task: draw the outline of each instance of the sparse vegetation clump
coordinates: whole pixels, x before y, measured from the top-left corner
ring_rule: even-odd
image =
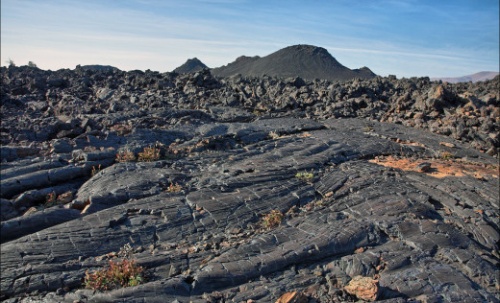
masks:
[[[268,136],[269,138],[274,140],[280,138],[281,135],[276,131],[270,131],[268,134]]]
[[[283,215],[279,210],[275,209],[276,210],[273,210],[262,218],[262,223],[265,228],[269,229],[274,228],[280,225],[283,219]]]
[[[314,178],[314,174],[310,172],[298,172],[295,176],[297,179],[309,182],[310,181]]]
[[[452,154],[453,153],[447,152],[445,151],[440,154],[440,158],[444,160],[450,160],[456,157]]]
[[[50,207],[56,205],[56,193],[54,192],[50,192],[46,197],[45,207]]]
[[[92,166],[91,175],[93,177],[98,173],[101,171],[101,164],[99,164],[97,168],[94,166]]]
[[[368,125],[364,127],[363,128],[363,132],[371,132],[373,131],[373,127]]]
[[[119,151],[116,155],[116,162],[121,162],[119,163],[128,162],[132,162],[136,160],[135,154],[131,151],[128,149],[127,149]]]
[[[167,187],[166,191],[172,193],[177,193],[181,191],[182,191],[182,186],[177,183],[175,183],[175,186],[173,183],[169,183],[171,184]]]
[[[123,136],[124,136],[132,132],[133,127],[131,125],[127,124],[116,124],[111,126],[110,125],[109,129],[116,132],[118,135]]]
[[[160,149],[155,147],[145,147],[143,151],[138,153],[138,157],[137,160],[143,162],[151,162],[156,161],[160,159]]]
[[[55,192],[53,192],[49,193],[46,197],[46,201],[42,207],[47,208],[58,205],[62,205],[71,202],[72,198],[73,198],[73,194],[70,190],[66,192],[57,196]]]
[[[122,259],[124,260],[116,262],[111,260],[110,259],[108,267],[92,272],[86,271],[84,281],[84,287],[95,290],[104,291],[124,287],[136,286],[144,282],[143,271],[144,271],[143,267],[136,265],[135,260]]]

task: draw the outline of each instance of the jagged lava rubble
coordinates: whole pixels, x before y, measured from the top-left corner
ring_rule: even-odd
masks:
[[[348,302],[363,298],[350,283],[367,276],[378,288],[371,298],[386,302],[500,302],[498,189],[499,77],[486,82],[448,84],[421,78],[378,77],[343,81],[307,80],[298,77],[288,78],[232,76],[218,79],[207,69],[188,74],[130,71],[78,67],[73,70],[46,71],[30,67],[1,67],[1,301],[10,302],[274,302],[284,294],[295,291],[293,302]],[[85,272],[99,269],[121,256],[125,247],[128,256],[144,267],[147,278],[139,285],[97,293],[83,286]],[[283,216],[279,226],[265,226],[262,219],[277,209]],[[387,165],[390,159],[410,161],[415,169]],[[160,152],[159,158],[148,159],[143,150],[150,147]],[[443,166],[453,172],[443,177],[437,175]],[[136,160],[124,157],[132,153]]]
[[[493,156],[497,155],[500,110],[498,106],[500,91],[499,77],[486,82],[449,84],[430,81],[426,78],[397,79],[393,77],[377,77],[367,80],[356,79],[343,82],[329,82],[324,80],[306,81],[300,78],[290,78],[283,80],[269,77],[251,78],[236,76],[229,78],[215,79],[208,70],[186,75],[178,75],[174,73],[111,70],[102,72],[78,68],[74,70],[45,71],[27,67],[6,68],[2,67],[2,124],[1,143],[46,142],[51,139],[74,138],[86,132],[102,132],[121,122],[130,124],[137,128],[162,129],[164,121],[154,122],[153,112],[194,109],[209,113],[215,107],[231,107],[243,112],[247,120],[258,118],[289,116],[322,120],[332,118],[364,118],[368,120],[393,123],[427,130],[470,144],[474,148]]]

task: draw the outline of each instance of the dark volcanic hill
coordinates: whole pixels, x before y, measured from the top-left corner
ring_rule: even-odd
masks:
[[[440,80],[444,82],[452,83],[467,82],[471,82],[475,83],[476,82],[490,80],[492,79],[499,74],[498,72],[488,71],[484,71],[469,75],[468,75],[460,77],[441,77],[431,78],[431,80]]]
[[[181,74],[196,72],[202,70],[206,68],[208,68],[205,64],[195,57],[196,58],[189,59],[182,65],[176,68],[173,72],[175,72]]]
[[[221,77],[232,76],[237,74],[248,75],[252,74],[252,68],[255,62],[256,62],[263,58],[256,56],[252,57],[246,56],[239,56],[235,61],[228,64],[228,65],[212,69],[211,72],[213,75]]]
[[[84,66],[78,65],[77,68],[81,68],[83,70],[87,70],[96,72],[101,71],[111,71],[109,72],[116,71],[121,71],[116,67],[108,65],[100,65],[96,64],[94,65],[82,65]]]
[[[240,57],[228,65],[213,69],[212,72],[215,76],[226,77],[238,74],[246,76],[261,76],[265,75],[285,78],[290,77],[300,77],[305,79],[309,79],[346,80],[357,78],[368,79],[376,76],[373,72],[366,67],[352,70],[342,65],[324,48],[308,45],[294,45],[282,49],[265,57]]]

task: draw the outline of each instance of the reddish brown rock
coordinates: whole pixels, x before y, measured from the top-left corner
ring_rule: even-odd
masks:
[[[302,293],[300,292],[295,291],[291,292],[288,292],[282,295],[276,302],[277,303],[305,303],[308,301],[306,296]]]
[[[369,277],[355,276],[344,289],[350,294],[355,296],[360,299],[367,301],[373,301],[377,300],[379,293],[379,285],[378,280],[373,279]]]

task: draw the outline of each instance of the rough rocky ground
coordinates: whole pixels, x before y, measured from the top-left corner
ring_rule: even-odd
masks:
[[[361,292],[350,294],[351,283],[365,277],[378,286],[375,297],[382,302],[500,302],[498,157],[498,79],[484,83],[451,85],[415,79],[378,78],[366,81],[354,80],[346,83],[308,82],[300,79],[244,78],[216,79],[207,71],[186,75],[135,72],[79,70],[43,71],[26,67],[2,69],[1,262],[1,301],[10,302],[277,302],[326,302],[353,302],[363,297]],[[94,291],[83,287],[84,272],[97,270],[126,256],[145,268],[146,278],[142,285],[106,291]],[[146,154],[134,161],[124,161],[128,151],[138,157],[148,146],[160,152],[159,159],[147,162]],[[265,226],[266,219],[277,209],[284,216],[279,226]]]

